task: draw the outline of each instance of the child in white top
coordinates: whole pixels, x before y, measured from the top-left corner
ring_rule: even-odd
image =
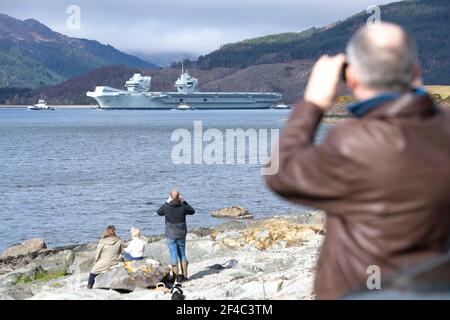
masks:
[[[140,230],[136,228],[133,227],[131,230],[132,240],[124,251],[125,251],[123,256],[125,261],[138,260],[142,260],[143,258],[143,253],[145,248],[145,244],[143,240],[141,239],[140,238]]]

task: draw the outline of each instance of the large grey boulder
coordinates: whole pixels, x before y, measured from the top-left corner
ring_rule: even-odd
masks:
[[[0,275],[6,274],[13,271],[14,269],[14,267],[8,264],[3,264],[5,265],[0,265]]]
[[[93,266],[94,265],[95,257],[88,257],[79,255],[75,255],[74,261],[73,262],[69,267],[67,271],[67,273],[72,274],[78,274],[89,273]]]
[[[163,264],[169,264],[170,262],[169,253],[166,240],[165,239],[159,241],[150,243],[145,245],[144,253],[144,257],[148,257],[156,260],[161,262]]]
[[[31,285],[21,284],[10,287],[0,295],[0,299],[11,300],[24,300],[30,298],[35,294]]]
[[[39,251],[17,256],[0,257],[0,275],[5,274],[14,270],[22,268],[30,264],[36,264],[46,266],[46,271],[52,272],[56,269],[56,273],[63,271],[60,267],[62,265],[71,265],[73,258],[72,247],[60,247],[62,248],[48,249],[41,250]]]
[[[8,248],[2,253],[1,257],[15,257],[41,251],[47,248],[45,243],[42,239],[38,238],[36,238],[32,239],[26,240],[20,243],[21,244],[14,245]]]
[[[45,273],[45,270],[39,265],[33,263],[15,270],[0,277],[0,287],[7,287],[15,285],[22,282],[29,282],[35,280],[37,276]]]
[[[73,250],[74,256],[74,258],[72,263],[68,269],[68,273],[71,274],[81,274],[90,272],[90,271],[94,264],[95,258],[95,250],[77,251]]]
[[[225,251],[230,249],[221,243],[213,240],[209,237],[200,238],[191,234],[188,234],[186,245],[186,252],[187,258],[189,262],[196,262],[201,261],[205,259],[205,257],[210,257],[218,255],[222,255]],[[160,241],[148,244],[145,247],[144,256],[154,259],[165,265],[170,265],[169,251],[167,245],[166,240],[162,240]]]
[[[214,217],[223,218],[246,219],[252,219],[253,217],[248,210],[241,206],[232,206],[234,207],[229,207],[216,210],[212,212],[212,216]]]
[[[104,273],[99,274],[96,278],[94,288],[99,289],[111,289],[123,292],[131,292],[139,288],[142,289],[155,288],[158,283],[167,280],[170,275],[170,269],[167,267],[163,267],[149,259],[144,260],[127,262],[120,264],[116,267]]]
[[[113,269],[107,272],[99,274],[96,278],[94,289],[111,289],[116,290],[122,292],[130,292],[134,291],[136,287],[136,283],[129,273],[122,265],[118,267]]]
[[[214,244],[209,237],[201,238],[196,235],[192,233],[188,233],[186,239],[186,253],[188,257],[188,260],[192,262],[194,260],[198,257],[202,257],[206,255],[212,254],[213,250],[212,246]],[[144,253],[144,257],[155,259],[161,263],[166,265],[170,264],[169,252],[166,239],[165,239],[154,242],[145,245]]]
[[[133,273],[132,277],[136,282],[136,288],[146,289],[149,288],[156,288],[157,284],[161,282],[169,279],[170,275],[170,268],[158,266],[151,269],[140,269],[134,273]],[[149,267],[144,267],[147,268]]]
[[[188,241],[186,245],[187,247],[186,251],[187,257],[190,262],[196,262],[203,261],[207,257],[211,257],[224,254],[224,251],[229,249],[222,244],[214,241],[209,237],[205,238],[201,238],[195,241]]]
[[[44,269],[46,273],[51,274],[56,274],[67,273],[70,266],[74,260],[74,255],[71,250],[65,250],[53,255],[52,255],[45,259],[39,259],[34,262],[37,263]]]

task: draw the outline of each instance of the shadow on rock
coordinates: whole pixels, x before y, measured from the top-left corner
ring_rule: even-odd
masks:
[[[232,268],[238,264],[237,260],[233,259],[232,259],[223,264],[215,264],[207,267],[206,269],[196,273],[188,278],[191,280],[195,280],[203,278],[203,277],[219,273],[220,272],[225,269],[229,269]]]

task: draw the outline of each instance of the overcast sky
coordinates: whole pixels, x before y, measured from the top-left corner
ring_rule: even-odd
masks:
[[[224,0],[124,0],[118,1],[104,0],[1,0],[0,11],[19,19],[34,18],[45,24],[54,30],[70,36],[94,39],[106,44],[110,44],[124,52],[146,54],[184,52],[198,55],[207,53],[218,48],[223,44],[263,35],[292,31],[300,31],[313,26],[323,26],[367,9],[370,4],[381,5],[395,0]],[[70,15],[66,11],[69,5],[78,5],[81,12],[81,22],[80,29],[69,29],[66,22]]]

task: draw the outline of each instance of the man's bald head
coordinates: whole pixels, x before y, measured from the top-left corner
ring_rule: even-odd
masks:
[[[179,200],[180,194],[177,190],[173,190],[170,192],[170,196],[172,200]]]
[[[367,37],[370,42],[381,49],[395,48],[403,43],[404,45],[405,38],[407,35],[405,31],[399,26],[391,23],[380,23],[362,28],[361,34]]]
[[[370,26],[366,26],[357,31],[350,40],[347,46],[347,57],[349,63],[355,71],[361,84],[371,89],[396,92],[407,92],[411,87],[411,83],[414,79],[415,69],[417,62],[417,53],[415,43],[408,33],[399,26],[391,23],[381,23]]]

